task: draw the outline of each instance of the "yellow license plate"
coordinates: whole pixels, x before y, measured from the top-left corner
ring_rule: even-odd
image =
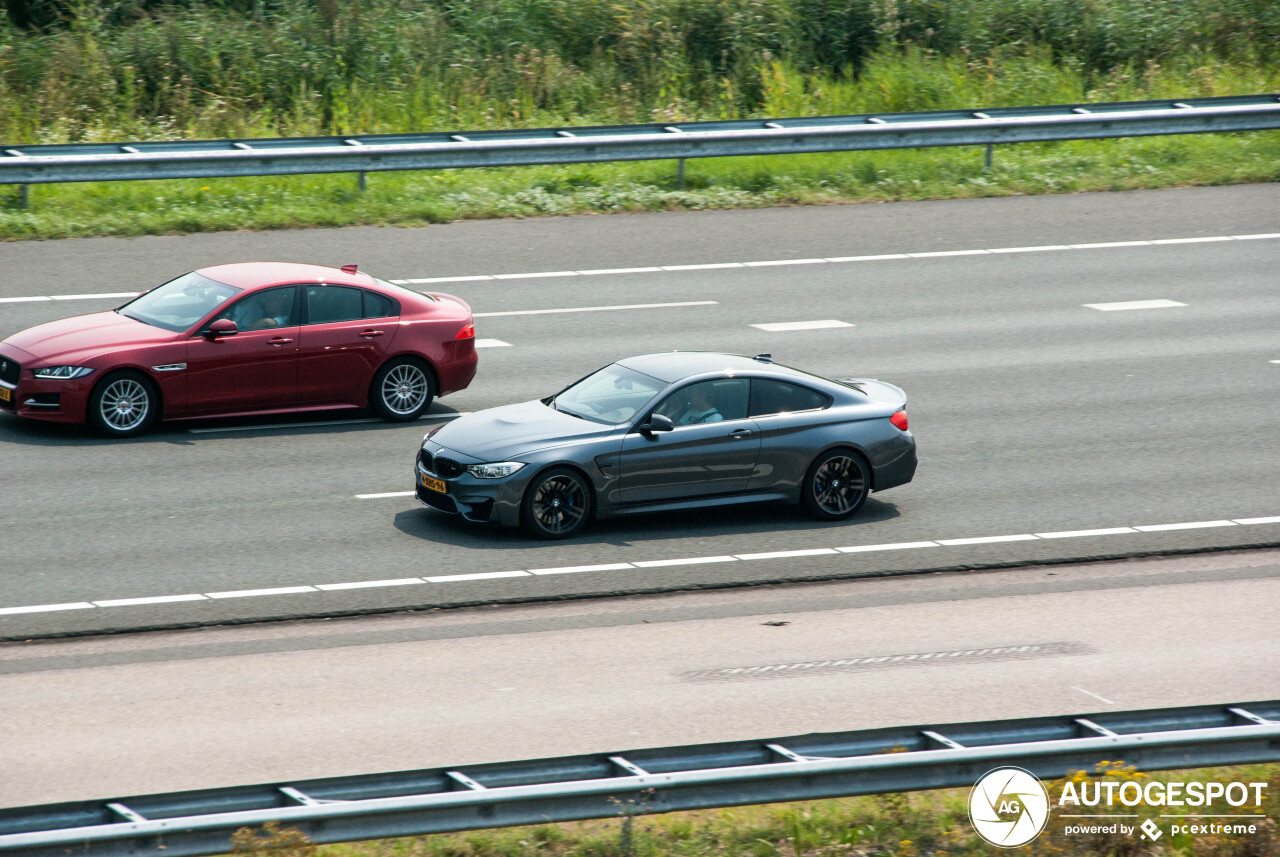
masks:
[[[441,493],[447,493],[446,488],[446,482],[423,474],[419,474],[420,481],[421,485],[431,490]]]
[[[9,389],[4,387],[0,387],[0,401],[11,401],[11,393]]]

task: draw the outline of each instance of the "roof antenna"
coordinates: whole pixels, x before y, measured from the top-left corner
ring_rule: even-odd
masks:
[[[341,270],[347,274],[354,274],[358,272],[358,264],[346,264],[341,266]]]
[[[769,353],[762,353],[754,356],[752,359],[759,362],[768,363],[772,363],[772,355]]]

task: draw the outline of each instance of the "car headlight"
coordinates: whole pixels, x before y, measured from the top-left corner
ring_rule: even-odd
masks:
[[[33,374],[36,378],[45,379],[74,379],[84,377],[93,372],[94,368],[66,365],[59,365],[34,369]]]
[[[474,465],[467,467],[467,471],[478,478],[485,479],[494,479],[507,477],[513,474],[523,467],[525,463],[515,462],[503,462],[501,463],[489,463]]]

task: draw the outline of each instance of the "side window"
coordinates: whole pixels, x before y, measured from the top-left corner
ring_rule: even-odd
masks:
[[[751,383],[750,414],[753,417],[825,408],[830,402],[829,396],[800,385],[769,379],[752,379]]]
[[[362,289],[338,286],[309,285],[305,287],[305,294],[308,324],[318,324],[339,322],[362,319],[363,315]]]
[[[234,321],[239,329],[244,331],[268,329],[298,325],[295,309],[295,286],[268,289],[245,296],[217,315],[214,320],[226,318]]]
[[[654,413],[666,416],[677,426],[704,424],[745,418],[747,414],[748,392],[748,381],[744,379],[723,379],[698,382],[676,390],[658,405]]]
[[[397,302],[383,295],[369,291],[362,291],[363,299],[363,318],[370,319],[399,316],[399,306]]]

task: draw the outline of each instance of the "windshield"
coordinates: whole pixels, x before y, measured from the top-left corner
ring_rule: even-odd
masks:
[[[145,323],[175,332],[186,330],[242,290],[203,276],[196,272],[191,272],[156,288],[139,297],[117,310],[123,315]]]
[[[550,402],[551,406],[576,416],[595,421],[614,424],[626,422],[643,409],[667,385],[663,381],[613,363],[583,379],[554,397]]]

